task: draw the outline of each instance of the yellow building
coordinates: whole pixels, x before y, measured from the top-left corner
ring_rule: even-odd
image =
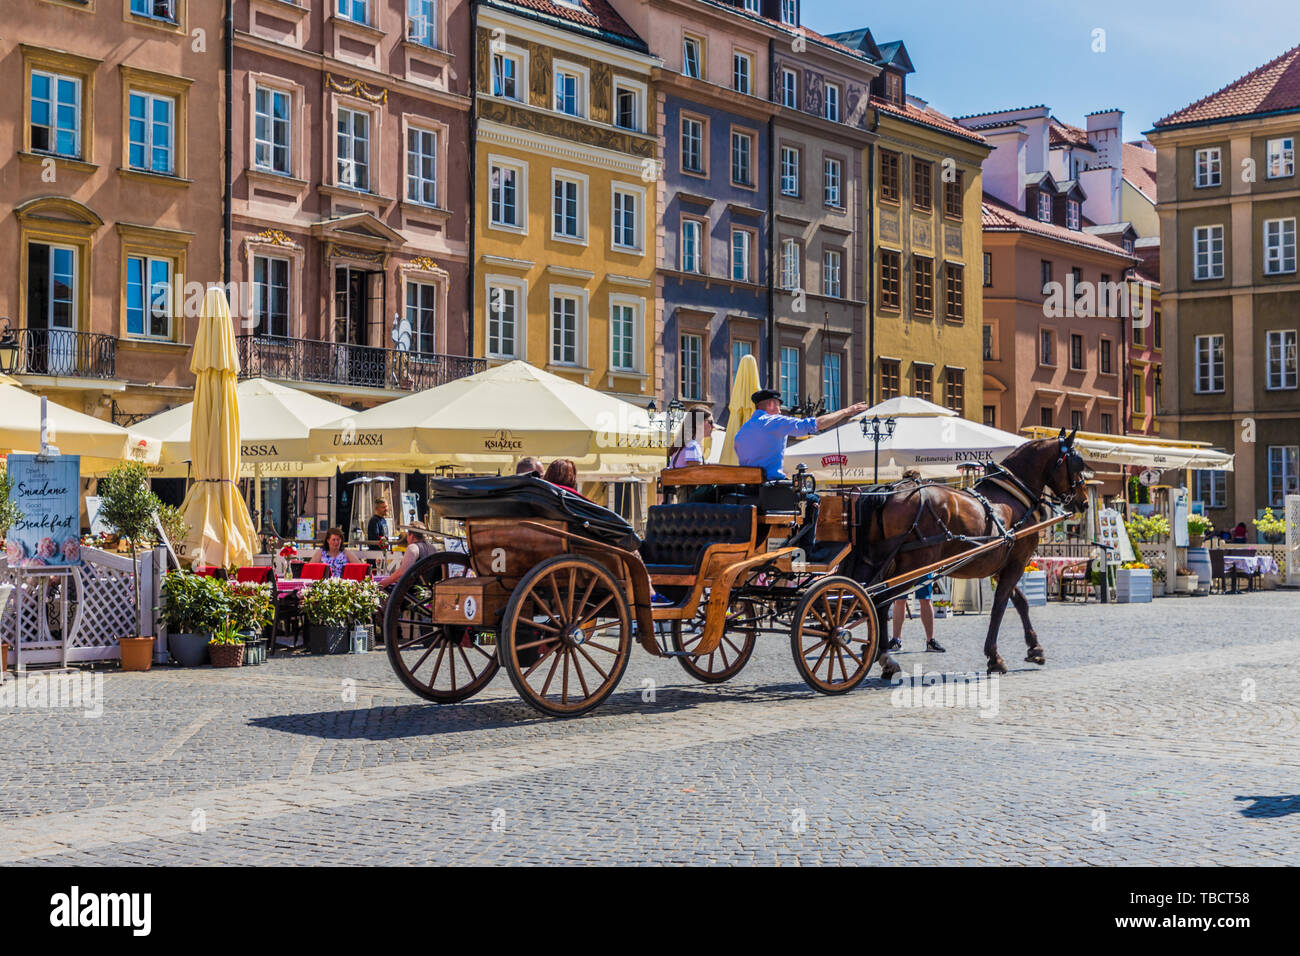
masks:
[[[475,211],[474,354],[495,363],[519,359],[642,406],[652,397],[657,346],[653,333],[658,173],[657,122],[649,85],[653,60],[645,44],[607,4],[594,16],[585,9],[551,3],[544,18],[519,3],[491,0],[477,5],[477,134],[474,141],[477,202]]]

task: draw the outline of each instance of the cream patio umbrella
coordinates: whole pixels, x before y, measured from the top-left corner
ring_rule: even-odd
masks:
[[[729,413],[724,442],[721,453],[717,460],[719,464],[738,465],[738,460],[734,447],[734,438],[739,429],[753,415],[755,408],[751,397],[760,387],[757,360],[750,354],[742,357],[735,376],[728,405]]]
[[[151,466],[159,461],[160,443],[141,434],[47,400],[46,417],[49,444],[56,446],[61,453],[80,455],[82,475],[105,471],[123,460],[139,461]],[[42,401],[40,397],[16,385],[0,383],[0,450],[35,453],[41,450]]]
[[[239,367],[230,308],[222,290],[211,285],[206,292],[190,365],[196,376],[195,396],[192,408],[191,444],[193,483],[181,508],[190,530],[186,547],[195,565],[240,566],[251,562],[256,534],[246,505],[236,486],[240,463],[240,420],[236,384]]]

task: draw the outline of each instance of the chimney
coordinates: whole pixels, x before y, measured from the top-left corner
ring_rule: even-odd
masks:
[[[1122,169],[1122,130],[1123,110],[1111,109],[1090,113],[1086,118],[1086,127],[1089,144],[1097,151],[1097,164]]]

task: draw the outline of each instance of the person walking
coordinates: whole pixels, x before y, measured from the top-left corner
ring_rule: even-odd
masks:
[[[934,639],[934,616],[932,600],[933,584],[926,584],[915,592],[918,602],[920,615],[926,638],[925,651],[930,652],[945,653],[946,649]],[[901,650],[902,645],[900,636],[906,608],[907,598],[897,598],[893,603],[892,615],[893,627],[892,632],[893,636],[888,645],[888,650],[892,651]]]

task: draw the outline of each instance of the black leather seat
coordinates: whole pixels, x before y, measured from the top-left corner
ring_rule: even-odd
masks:
[[[705,550],[710,544],[727,543],[744,543],[750,541],[755,519],[755,507],[751,505],[737,505],[688,503],[649,507],[645,538],[639,551],[650,573],[688,573],[696,571]]]

